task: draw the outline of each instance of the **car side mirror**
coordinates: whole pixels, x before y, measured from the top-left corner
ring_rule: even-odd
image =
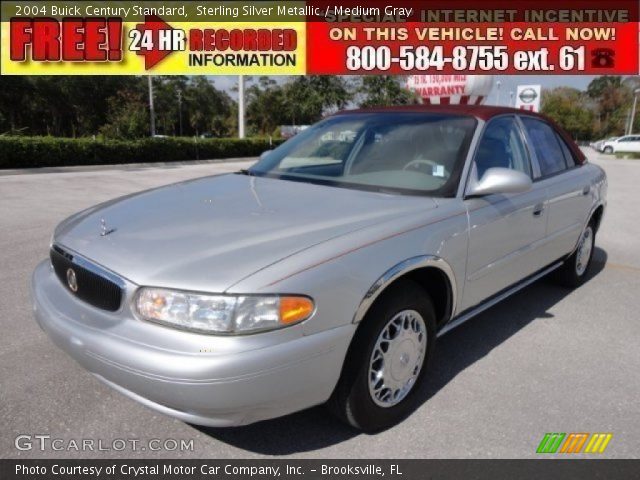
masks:
[[[498,194],[521,193],[530,190],[532,186],[531,178],[527,175],[519,171],[505,168],[494,167],[487,170],[480,180],[473,180],[470,184],[467,191],[467,196],[483,196],[493,194]]]
[[[270,150],[263,151],[260,155],[259,159],[261,160],[265,158],[268,154],[269,154],[274,150],[268,149]]]

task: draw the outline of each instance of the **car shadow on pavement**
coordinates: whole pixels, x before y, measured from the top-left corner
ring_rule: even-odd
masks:
[[[542,279],[486,311],[439,339],[425,386],[420,393],[420,405],[427,401],[461,372],[490,352],[530,323],[540,318],[553,318],[548,310],[573,291],[560,287],[546,279]],[[283,417],[246,426],[231,428],[213,428],[193,426],[203,433],[217,440],[245,450],[264,455],[280,456],[315,450],[337,444],[362,434],[338,421],[324,407],[320,406]],[[607,259],[607,253],[597,246],[594,251],[593,262],[587,282],[604,270]]]

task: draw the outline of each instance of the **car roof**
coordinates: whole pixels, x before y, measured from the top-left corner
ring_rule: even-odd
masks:
[[[525,110],[502,106],[455,104],[419,104],[415,105],[409,105],[378,107],[365,108],[339,111],[334,115],[366,113],[411,112],[429,112],[453,115],[461,115],[472,116],[487,121],[496,116],[507,114],[514,114],[525,115],[539,118],[551,124],[564,139],[574,154],[577,163],[582,164],[586,163],[586,157],[568,133],[563,129],[554,121],[545,115]]]
[[[508,114],[525,114],[540,117],[549,120],[545,116],[537,113],[511,107],[483,105],[449,104],[438,105],[434,104],[419,104],[415,105],[408,105],[377,107],[365,108],[350,110],[342,110],[336,114],[369,113],[402,112],[428,112],[474,116],[486,120],[499,115]]]

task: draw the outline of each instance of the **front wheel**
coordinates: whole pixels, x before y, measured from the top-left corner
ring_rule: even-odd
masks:
[[[363,431],[374,432],[387,428],[401,421],[414,409],[419,398],[418,392],[423,381],[436,339],[436,325],[433,305],[427,293],[415,282],[408,280],[400,280],[383,293],[364,318],[349,349],[341,377],[329,402],[329,407],[343,421]]]
[[[613,147],[609,146],[608,146],[603,149],[603,153],[610,154],[614,153],[613,152]]]
[[[595,242],[595,227],[591,221],[584,230],[581,236],[575,251],[564,263],[557,271],[555,277],[558,282],[563,285],[570,288],[575,288],[581,286],[585,281],[591,266]]]

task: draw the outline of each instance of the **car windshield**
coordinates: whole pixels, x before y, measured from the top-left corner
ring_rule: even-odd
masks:
[[[474,117],[427,113],[357,113],[338,115],[322,121],[308,128],[271,152],[265,155],[246,174],[350,188],[397,193],[426,194],[433,196],[451,196],[455,195],[466,155],[477,123]]]

